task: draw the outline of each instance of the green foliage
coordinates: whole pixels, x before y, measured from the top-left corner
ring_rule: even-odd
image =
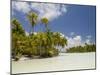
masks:
[[[25,35],[24,29],[23,29],[21,25],[17,19],[12,19],[11,23],[12,25],[12,33],[15,33],[21,35],[19,34],[24,35]]]
[[[85,46],[78,46],[70,48],[66,51],[69,53],[73,53],[82,52],[95,52],[96,50],[96,45],[95,44],[91,44],[91,45],[86,44]]]
[[[33,28],[29,27],[31,28],[30,31],[30,36],[32,31],[33,33],[34,31],[34,27],[37,23],[38,15],[34,12],[30,11],[27,15],[27,17],[32,27]]]
[[[36,13],[31,11],[31,13],[30,11],[27,15],[27,17],[29,21],[32,26],[36,25],[38,16]]]
[[[45,26],[46,32],[50,32],[48,31],[50,30],[48,26],[49,20],[46,18],[42,18],[41,21]]]
[[[19,60],[21,56],[26,56],[32,58],[34,58],[34,56],[39,56],[40,58],[49,57],[57,56],[59,53],[58,49],[55,48],[59,46],[61,47],[65,47],[66,46],[68,42],[66,38],[61,36],[60,32],[53,32],[49,29],[48,25],[49,21],[47,18],[42,18],[41,21],[43,25],[44,23],[46,31],[44,32],[37,32],[35,35],[32,31],[33,29],[34,31],[34,26],[37,25],[38,16],[34,11],[33,13],[32,11],[28,13],[27,16],[28,19],[32,27],[31,26],[32,30],[30,28],[31,31],[32,33],[33,34],[29,33],[31,34],[27,36],[26,34],[25,36],[25,32],[21,24],[16,18],[12,19],[11,23],[12,27],[12,58],[16,60],[17,61]],[[96,50],[96,45],[92,44],[92,45],[85,44],[85,46],[79,46],[70,48],[66,51],[69,53],[80,52],[95,52]]]
[[[64,42],[61,43],[63,44],[60,44],[53,39],[55,39],[54,34],[55,33],[49,34],[42,32],[38,32],[37,34],[30,36],[24,36],[13,33],[12,38],[12,54],[15,59],[16,59],[16,55],[18,58],[20,53],[20,55],[24,55],[30,57],[38,56],[43,57],[48,57],[57,56],[59,53],[57,49],[54,47],[59,45],[58,44],[63,47],[63,46],[67,44]],[[56,40],[64,41],[62,37]]]
[[[12,59],[13,57],[16,61],[20,59],[21,56],[26,56],[32,58],[34,58],[34,56],[45,57],[51,57],[56,56],[60,53],[59,52],[56,48],[56,46],[58,46],[65,47],[63,46],[67,45],[67,39],[63,37],[62,38],[59,32],[51,32],[47,25],[49,21],[48,20],[47,18],[42,18],[41,21],[46,27],[45,26],[46,32],[37,32],[35,35],[34,32],[30,35],[26,36],[28,35],[25,35],[25,32],[22,26],[17,19],[12,19]],[[33,27],[37,24],[37,20],[38,16],[37,14],[33,12],[29,12],[27,15],[28,18],[30,23],[32,26]]]
[[[54,45],[59,46],[65,47],[67,44],[67,39],[65,37],[61,37],[61,34],[59,32],[55,32],[53,36]]]
[[[48,20],[47,18],[42,18],[41,21],[43,23],[46,25],[47,25],[49,21]]]

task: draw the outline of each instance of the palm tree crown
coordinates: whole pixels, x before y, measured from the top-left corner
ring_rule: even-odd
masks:
[[[41,21],[45,26],[47,32],[49,30],[48,26],[49,20],[46,18],[42,18]]]
[[[32,32],[33,29],[34,32],[34,26],[35,26],[37,22],[38,16],[35,12],[30,11],[27,15],[27,17],[29,21],[33,28],[32,30],[30,31]]]

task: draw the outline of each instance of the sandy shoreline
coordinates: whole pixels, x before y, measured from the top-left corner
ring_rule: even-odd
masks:
[[[87,69],[94,69],[95,67],[95,52],[90,52],[92,53],[61,53],[59,56],[50,58],[36,59],[21,58],[21,60],[16,62],[17,61],[12,61],[12,72],[13,74],[18,73],[24,73],[35,72],[39,72],[52,71],[67,70],[72,70]]]

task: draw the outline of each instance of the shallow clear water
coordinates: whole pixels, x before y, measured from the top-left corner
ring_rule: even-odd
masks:
[[[38,72],[53,71],[68,70],[72,70],[87,69],[95,69],[95,52],[90,52],[92,53],[60,53],[60,55],[56,57],[49,58],[37,59],[27,60],[29,59],[25,60],[21,60],[16,62],[14,61],[12,61],[12,72],[13,74],[18,73],[25,73],[34,72]]]

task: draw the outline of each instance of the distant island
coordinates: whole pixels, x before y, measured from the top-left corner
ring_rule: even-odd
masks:
[[[96,52],[96,45],[94,44],[90,44],[90,45],[85,43],[85,46],[80,46],[72,47],[68,49],[67,48],[67,53],[78,53],[91,52]]]

